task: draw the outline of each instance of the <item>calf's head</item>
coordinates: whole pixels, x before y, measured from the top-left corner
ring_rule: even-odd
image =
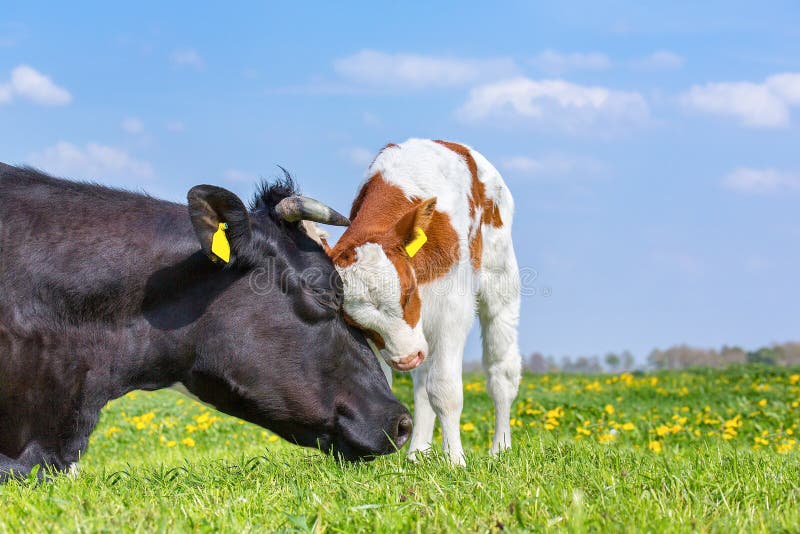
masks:
[[[407,371],[420,365],[428,354],[428,346],[420,323],[421,303],[416,274],[411,261],[428,239],[426,233],[435,213],[436,199],[432,198],[413,205],[389,229],[363,233],[354,241],[343,239],[329,252],[343,283],[344,297],[343,308],[349,320],[364,330],[367,336],[377,345],[388,364],[397,370]]]
[[[341,308],[342,295],[337,273],[321,245],[309,237],[303,219],[346,225],[347,219],[319,203],[295,195],[289,182],[263,188],[249,209],[232,192],[213,186],[196,186],[188,194],[191,221],[204,253],[217,260],[213,263],[201,253],[195,254],[194,264],[172,282],[173,287],[165,289],[165,300],[172,294],[205,307],[201,315],[191,323],[194,363],[180,380],[191,393],[220,410],[268,428],[291,442],[333,452],[347,459],[367,458],[390,452],[403,445],[410,435],[411,421],[408,410],[395,399],[379,366],[362,333],[344,320]]]

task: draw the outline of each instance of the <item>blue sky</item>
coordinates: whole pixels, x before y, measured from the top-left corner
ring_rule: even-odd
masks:
[[[64,4],[3,1],[0,10],[0,162],[33,164],[57,174],[143,190],[178,201],[192,185],[214,182],[249,198],[256,178],[275,176],[277,163],[292,170],[306,192],[346,212],[371,157],[385,143],[413,137],[444,138],[468,143],[486,155],[501,170],[516,199],[515,239],[520,265],[536,275],[522,308],[521,345],[524,353],[587,355],[630,349],[641,359],[654,347],[683,342],[701,346],[736,344],[749,348],[800,337],[800,4],[793,2],[560,2],[547,7],[530,2],[346,3],[241,3],[212,7],[190,3],[137,2],[133,8],[92,1]],[[472,336],[466,356],[479,357],[478,336]]]

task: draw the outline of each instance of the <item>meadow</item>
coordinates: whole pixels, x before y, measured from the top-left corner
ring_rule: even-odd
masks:
[[[487,454],[491,433],[491,406],[480,374],[465,375],[465,410],[461,425],[468,455],[466,468],[449,468],[438,450],[414,464],[398,453],[369,463],[342,464],[315,451],[291,446],[265,430],[226,416],[171,391],[131,393],[107,405],[76,478],[61,476],[41,485],[31,479],[0,486],[0,532],[81,531],[213,531],[367,532],[628,531],[643,532],[796,531],[800,522],[800,415],[800,370],[743,365],[727,369],[607,375],[525,375],[514,410],[514,449],[496,458]],[[410,379],[398,376],[394,388],[404,403],[412,400]]]

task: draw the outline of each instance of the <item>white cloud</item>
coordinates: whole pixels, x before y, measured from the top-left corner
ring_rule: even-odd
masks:
[[[224,179],[231,182],[241,183],[252,184],[258,181],[258,176],[254,173],[249,172],[236,169],[227,169],[223,174]]]
[[[520,175],[535,176],[549,176],[575,174],[586,176],[593,176],[604,171],[605,167],[602,163],[590,158],[572,155],[558,154],[548,154],[535,158],[524,156],[512,156],[500,160],[500,166],[503,170]]]
[[[609,57],[605,54],[597,52],[581,53],[562,53],[552,50],[545,50],[534,57],[529,61],[532,65],[549,74],[560,74],[571,71],[578,70],[592,70],[594,71],[605,70],[611,67],[612,63]]]
[[[472,89],[467,100],[458,111],[459,117],[470,122],[490,119],[516,119],[557,127],[570,131],[600,123],[604,124],[641,122],[649,116],[649,108],[643,96],[635,92],[618,91],[598,86],[584,86],[560,80],[534,80],[522,77],[483,85]]]
[[[12,89],[10,84],[0,84],[0,104],[6,103],[11,101],[12,97]]]
[[[525,156],[516,156],[503,159],[500,166],[506,170],[529,174],[536,174],[544,171],[545,167],[541,160],[535,159]]]
[[[57,85],[47,76],[27,65],[19,65],[11,71],[10,82],[0,83],[0,103],[8,103],[16,97],[31,101],[37,104],[51,106],[59,106],[71,103],[72,97],[68,91]]]
[[[681,103],[688,108],[703,113],[737,118],[744,126],[768,128],[787,126],[790,122],[791,108],[800,105],[800,73],[784,73],[768,77],[763,83],[743,82],[724,82],[693,86],[680,96]]]
[[[29,164],[56,175],[80,179],[101,181],[106,184],[116,180],[120,185],[136,186],[137,181],[154,179],[155,174],[151,166],[148,162],[135,159],[124,150],[95,143],[88,143],[82,147],[63,141],[59,141],[55,145],[37,153],[32,154],[29,158]]]
[[[479,80],[511,75],[518,70],[512,59],[505,58],[485,59],[481,60],[398,53],[394,54],[371,50],[363,50],[353,55],[334,61],[334,70],[344,79],[369,86],[393,89],[414,89],[462,86]]]
[[[177,133],[185,131],[185,124],[180,121],[169,121],[165,126],[168,131],[175,133]]]
[[[196,70],[203,70],[205,67],[205,61],[195,49],[187,48],[174,50],[170,55],[170,59],[172,63],[178,66],[193,68]]]
[[[376,154],[371,150],[361,147],[353,147],[341,151],[342,156],[355,166],[361,168],[365,168],[371,164]]]
[[[641,59],[634,62],[637,67],[650,70],[672,70],[681,68],[685,64],[685,59],[681,56],[672,52],[664,50],[657,51]]]
[[[735,170],[729,174],[723,179],[722,184],[725,188],[744,194],[772,194],[784,191],[800,190],[800,172],[788,172],[771,168],[759,169],[742,167]]]
[[[139,118],[135,117],[126,117],[121,123],[121,127],[126,133],[133,134],[139,134],[143,133],[144,129],[144,124]]]

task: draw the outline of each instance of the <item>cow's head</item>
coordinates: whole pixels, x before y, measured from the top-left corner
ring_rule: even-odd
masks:
[[[350,460],[392,452],[409,438],[411,426],[410,412],[395,399],[374,355],[362,333],[343,319],[341,282],[322,246],[310,237],[303,221],[313,220],[331,224],[347,224],[347,219],[320,203],[295,195],[290,181],[262,189],[248,210],[237,196],[222,188],[205,185],[193,187],[188,194],[190,218],[204,254],[194,254],[194,266],[172,284],[185,284],[195,306],[205,306],[201,316],[192,323],[194,363],[182,381],[190,392],[221,410],[263,426],[297,444],[332,451]]]
[[[436,199],[431,198],[417,203],[405,211],[389,229],[361,236],[356,243],[345,240],[340,241],[330,253],[344,284],[344,310],[349,319],[365,331],[378,346],[388,364],[397,370],[406,371],[419,366],[428,354],[428,346],[420,323],[421,301],[416,276],[411,260],[425,242],[428,230],[435,213]]]

